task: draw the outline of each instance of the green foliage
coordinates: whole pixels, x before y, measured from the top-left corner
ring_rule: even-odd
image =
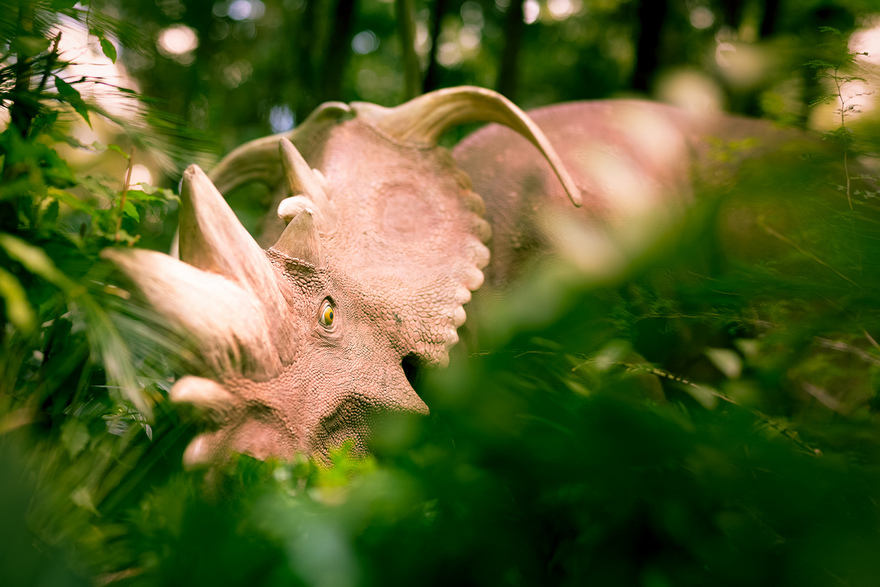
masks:
[[[827,135],[843,146],[844,158],[845,188],[850,208],[852,209],[851,181],[848,158],[850,151],[854,148],[855,136],[847,126],[847,116],[853,113],[857,106],[851,103],[864,96],[864,92],[851,93],[845,94],[846,88],[854,82],[869,83],[864,77],[845,73],[857,70],[856,59],[860,56],[867,56],[868,52],[856,52],[849,49],[848,38],[837,29],[825,26],[820,28],[821,32],[830,36],[831,40],[825,47],[834,63],[820,59],[808,61],[807,65],[817,71],[817,78],[831,81],[832,92],[818,97],[810,102],[810,107],[833,102],[839,105],[837,112],[840,118],[840,125]]]
[[[873,585],[877,578],[880,351],[880,247],[874,186],[840,170],[840,157],[806,149],[747,159],[735,185],[710,183],[687,219],[631,263],[614,283],[591,283],[571,267],[549,267],[525,277],[512,296],[474,327],[471,346],[446,370],[420,374],[416,386],[433,411],[429,418],[391,416],[376,425],[372,458],[358,459],[343,445],[327,465],[308,461],[262,462],[240,455],[211,470],[183,471],[181,454],[199,426],[192,414],[173,409],[165,398],[184,354],[147,310],[135,304],[97,254],[103,247],[142,244],[146,217],[163,218],[176,197],[163,188],[126,189],[127,179],[79,171],[62,156],[62,146],[99,152],[132,168],[131,146],[82,144],[68,134],[78,117],[94,125],[107,113],[81,91],[90,80],[66,74],[51,27],[59,12],[84,24],[109,59],[129,64],[151,93],[167,92],[169,105],[192,126],[152,109],[128,131],[137,152],[155,152],[162,133],[179,138],[169,158],[180,162],[203,147],[192,127],[208,127],[227,144],[265,133],[272,106],[289,105],[301,119],[321,96],[317,89],[334,15],[319,3],[264,2],[278,20],[234,20],[228,2],[215,4],[84,2],[0,2],[0,48],[0,99],[13,120],[0,135],[0,491],[0,568],[9,584],[195,585],[588,584],[611,585]],[[625,88],[633,64],[634,2],[589,2],[589,15],[557,21],[545,16],[525,31],[523,104],[606,94]],[[361,2],[352,31],[373,30],[379,45],[352,57],[333,100],[365,98],[391,105],[401,93],[392,5]],[[504,29],[505,2],[453,4],[444,18],[455,35],[482,22],[483,42],[469,58],[441,69],[444,82],[492,85]],[[821,30],[830,41],[815,53],[800,49],[788,57],[838,85],[837,92],[814,100],[806,90],[797,107],[843,98],[839,87],[861,79],[849,71],[848,28]],[[690,3],[671,4],[680,17],[667,27],[664,52],[681,55],[666,65],[697,65],[721,27],[685,31]],[[174,23],[193,27],[201,41],[193,62],[156,53],[152,38]],[[713,144],[707,156],[721,170],[761,146],[749,140]],[[784,13],[793,29],[814,2]],[[844,106],[838,135],[849,138]],[[846,140],[844,152],[856,153],[862,145]]]
[[[101,146],[86,147],[67,135],[75,115],[91,123],[102,117],[102,109],[84,99],[79,89],[85,80],[64,79],[67,63],[60,58],[57,35],[50,30],[57,17],[48,10],[50,3],[4,2],[1,45],[6,59],[0,73],[0,101],[11,119],[0,135],[2,170],[0,177],[0,452],[5,478],[17,482],[2,489],[10,501],[3,505],[4,551],[11,554],[2,564],[12,585],[46,580],[53,584],[81,584],[49,545],[65,541],[69,532],[97,513],[107,492],[119,488],[119,465],[150,448],[133,442],[139,436],[150,439],[154,404],[161,380],[169,370],[160,364],[151,370],[138,347],[145,331],[143,311],[128,300],[129,294],[110,284],[111,268],[98,258],[101,248],[136,242],[137,222],[144,211],[163,215],[174,195],[162,190],[132,191],[122,187],[121,178],[91,176],[75,170],[59,153],[59,147],[99,150]],[[19,525],[18,517],[26,508],[32,515],[28,523],[39,529],[46,548],[21,555],[22,545],[32,544],[31,530]],[[152,334],[151,353],[164,344],[160,336]],[[33,505],[16,510],[18,502],[41,496]],[[55,2],[50,8],[68,10],[71,3]],[[106,148],[130,158],[116,144]],[[29,473],[19,475],[20,467],[27,467]]]

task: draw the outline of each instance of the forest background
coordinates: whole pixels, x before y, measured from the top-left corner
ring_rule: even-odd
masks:
[[[1,0],[0,7],[0,93],[3,121],[0,155],[0,571],[8,585],[450,584],[753,585],[874,585],[880,573],[880,406],[877,193],[850,186],[850,172],[818,173],[815,160],[795,158],[785,166],[749,160],[743,182],[705,196],[676,234],[639,255],[610,283],[596,283],[577,273],[531,275],[502,312],[505,322],[480,324],[483,349],[417,382],[433,415],[389,424],[375,439],[375,457],[358,461],[341,449],[329,470],[303,458],[291,464],[242,458],[210,472],[182,470],[182,452],[197,430],[197,415],[168,405],[167,392],[180,367],[166,331],[97,255],[107,246],[143,246],[167,251],[176,225],[176,187],[182,168],[195,161],[207,168],[239,143],[291,128],[324,100],[367,101],[392,106],[423,91],[467,83],[496,89],[526,108],[567,100],[644,96],[699,111],[731,111],[814,132],[849,159],[870,166],[878,146],[874,95],[880,58],[880,7],[868,0],[559,0],[311,1],[304,0],[138,1]],[[738,197],[762,224],[772,255],[744,258],[717,245],[722,204]],[[251,228],[266,211],[267,190],[255,187],[229,196],[243,222]],[[719,144],[719,166],[747,146]],[[773,224],[796,208],[798,223]]]

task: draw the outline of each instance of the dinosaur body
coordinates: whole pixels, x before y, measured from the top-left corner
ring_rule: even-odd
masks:
[[[637,100],[604,100],[554,105],[527,112],[551,142],[585,199],[582,208],[573,208],[556,176],[545,162],[534,156],[529,144],[510,130],[495,124],[484,127],[462,140],[452,152],[458,164],[468,174],[486,205],[485,218],[492,228],[491,262],[485,270],[487,285],[501,290],[537,258],[560,253],[598,282],[616,275],[631,257],[644,250],[684,217],[698,192],[732,179],[743,159],[767,158],[783,145],[798,155],[823,148],[811,136],[796,131],[776,129],[769,122],[716,113],[700,114],[657,103]]]

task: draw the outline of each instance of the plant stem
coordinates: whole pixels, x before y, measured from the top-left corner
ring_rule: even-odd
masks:
[[[121,226],[124,208],[130,183],[133,166],[133,161],[135,152],[135,148],[133,146],[129,158],[129,162],[119,207],[115,237],[115,241],[118,243],[120,239]]]
[[[37,91],[37,96],[41,95],[47,83],[48,79],[51,74],[58,57],[58,47],[62,33],[60,31],[53,39],[51,48],[47,57],[46,64],[43,76],[40,81]]]
[[[846,179],[846,192],[849,208],[853,210],[851,195],[851,181],[848,166],[848,149],[845,120],[846,102],[848,101],[843,98],[842,91],[841,80],[838,74],[842,63],[839,63],[834,69],[834,74],[833,78],[837,89],[837,94],[840,105],[840,114],[844,151],[844,158],[843,160]]]

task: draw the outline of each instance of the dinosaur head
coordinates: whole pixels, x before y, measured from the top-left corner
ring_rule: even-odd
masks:
[[[291,457],[299,451],[326,457],[328,450],[348,439],[365,451],[372,425],[382,411],[428,412],[406,378],[402,364],[405,360],[444,366],[465,317],[463,306],[482,283],[490,229],[482,217],[484,204],[446,150],[435,146],[439,135],[453,124],[478,120],[500,121],[527,136],[551,162],[574,200],[580,196],[541,132],[518,108],[496,93],[476,88],[460,88],[428,94],[391,110],[364,103],[323,105],[291,135],[257,140],[232,152],[213,173],[214,183],[195,165],[185,171],[181,193],[180,260],[150,250],[107,250],[106,254],[134,283],[151,306],[194,342],[204,367],[202,374],[183,377],[173,386],[170,399],[202,406],[219,414],[219,429],[198,436],[186,451],[187,464],[211,461],[230,449],[259,457]],[[241,225],[219,192],[253,179],[284,185],[284,198],[277,204],[278,222],[264,231],[265,251]]]

